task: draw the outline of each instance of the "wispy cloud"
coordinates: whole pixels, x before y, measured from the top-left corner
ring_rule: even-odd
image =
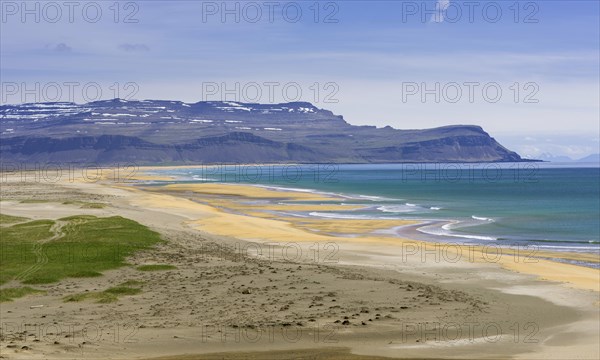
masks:
[[[64,53],[71,52],[72,50],[72,48],[66,44],[64,43],[60,43],[49,47],[52,51]]]
[[[435,6],[435,10],[434,14],[430,17],[430,22],[443,23],[445,18],[444,15],[446,11],[450,5],[450,0],[438,0]]]
[[[145,52],[150,51],[150,48],[145,44],[135,44],[125,43],[119,45],[118,48],[123,51],[130,52]]]
[[[404,2],[382,1],[375,2],[339,1],[339,23],[316,22],[308,4],[303,4],[303,21],[292,23],[281,20],[281,6],[275,22],[235,23],[232,15],[223,23],[218,13],[207,24],[201,21],[202,2],[181,2],[153,1],[140,3],[139,22],[135,24],[101,21],[92,25],[84,21],[51,23],[20,22],[17,17],[2,26],[0,41],[2,80],[32,83],[43,81],[62,83],[68,81],[125,83],[133,81],[140,85],[139,98],[175,99],[198,101],[203,81],[225,82],[230,87],[238,82],[319,83],[321,98],[325,92],[323,84],[334,82],[339,85],[338,104],[319,104],[345,116],[348,121],[363,125],[390,125],[400,128],[421,128],[456,123],[477,123],[494,135],[501,133],[520,136],[511,143],[537,145],[523,140],[524,136],[531,136],[544,143],[542,133],[571,133],[598,134],[599,98],[598,41],[598,2],[584,1],[570,7],[556,1],[544,2],[543,20],[536,24],[515,24],[508,2],[499,2],[504,10],[502,21],[490,23],[483,18],[481,6],[475,8],[474,22],[470,21],[467,7],[454,0],[430,0],[415,2],[428,11],[423,23],[422,14],[415,14],[407,22],[399,21]],[[482,101],[481,85],[477,89],[477,102],[462,101],[457,104],[414,101],[401,103],[402,82],[425,82],[430,88],[434,83],[467,82],[500,83],[503,90],[502,102],[494,104]],[[515,102],[513,98],[522,99],[531,93],[522,87],[530,81],[539,85],[538,103]],[[302,92],[305,100],[315,99],[311,90]],[[322,8],[319,17],[323,20],[330,14]],[[588,140],[589,146],[598,147],[598,142]],[[469,92],[463,86],[463,99]],[[562,145],[581,144],[573,141]],[[281,96],[281,86],[275,91]],[[263,19],[270,15],[263,11]]]

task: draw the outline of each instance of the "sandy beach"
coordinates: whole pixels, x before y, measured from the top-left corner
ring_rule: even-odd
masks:
[[[44,292],[1,303],[2,329],[1,357],[9,359],[364,359],[396,358],[413,359],[465,358],[492,359],[598,359],[600,270],[547,259],[598,261],[593,255],[576,253],[523,253],[507,248],[493,251],[479,246],[451,246],[395,237],[385,230],[414,225],[413,221],[337,219],[307,219],[281,215],[286,210],[313,211],[352,210],[333,196],[228,184],[182,184],[163,186],[142,186],[134,182],[113,182],[112,174],[103,174],[100,180],[22,181],[22,176],[13,173],[2,177],[0,214],[39,220],[55,220],[75,215],[119,216],[136,221],[159,233],[165,242],[130,256],[125,266],[103,272],[101,277],[73,278],[32,286]],[[102,290],[124,280],[140,282],[141,293],[122,297],[114,303],[64,302],[66,296]],[[138,271],[139,265],[168,264],[174,268],[163,271]],[[161,181],[167,178],[138,173],[132,180]],[[0,289],[17,285],[15,281],[1,285]],[[265,199],[276,200],[277,204],[256,202]],[[103,206],[81,206],[86,202]]]

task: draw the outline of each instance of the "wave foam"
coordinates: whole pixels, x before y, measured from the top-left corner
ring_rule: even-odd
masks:
[[[400,213],[413,212],[417,210],[413,207],[412,207],[405,205],[386,205],[384,206],[380,206],[376,208],[377,210],[388,213]]]
[[[398,220],[398,218],[384,217],[377,216],[357,215],[352,215],[336,213],[314,212],[310,212],[309,215],[311,216],[325,218],[340,219],[344,219],[367,220],[379,220],[383,219],[388,220]]]
[[[417,231],[430,235],[441,236],[455,237],[469,239],[477,240],[494,241],[498,240],[498,238],[489,236],[471,235],[463,234],[458,234],[451,231],[452,226],[457,224],[457,222],[452,222],[454,223],[449,223],[445,224],[440,227],[436,227],[426,226],[418,228],[417,227]]]
[[[475,220],[486,221],[490,222],[494,222],[494,219],[485,217],[481,217],[473,215],[470,217]]]

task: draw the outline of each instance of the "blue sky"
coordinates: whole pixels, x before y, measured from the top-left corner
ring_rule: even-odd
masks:
[[[272,2],[273,18],[264,2],[227,2],[226,6],[239,16],[238,23],[232,13],[223,18],[223,2],[182,1],[122,1],[116,9],[113,1],[79,2],[69,20],[68,9],[59,2],[61,17],[48,2],[29,1],[23,10],[21,2],[1,1],[0,59],[3,103],[51,99],[41,89],[47,84],[58,83],[63,93],[60,100],[84,101],[82,88],[89,83],[99,84],[103,99],[113,97],[116,83],[121,97],[181,100],[191,102],[221,98],[240,101],[256,99],[256,93],[244,94],[240,88],[257,83],[263,94],[258,99],[263,102],[301,99],[343,115],[352,124],[390,125],[397,128],[423,128],[453,124],[478,124],[508,146],[524,155],[535,156],[545,152],[578,158],[598,151],[599,124],[600,10],[598,1],[474,1],[473,16],[469,19],[469,4],[452,0],[424,1],[320,1]],[[302,91],[302,96],[284,97],[282,88],[287,84]],[[217,83],[220,91],[210,96],[206,92],[207,83]],[[275,82],[273,99],[269,98],[265,84]],[[482,95],[484,87],[494,95],[497,88],[503,92],[499,97]],[[76,82],[72,97],[64,83]],[[469,99],[466,83],[473,83],[473,98]],[[437,103],[434,94],[424,95],[423,89],[429,89],[441,97]],[[98,4],[103,14],[96,16],[94,4]],[[303,12],[294,23],[298,8]],[[225,94],[224,87],[235,91]]]

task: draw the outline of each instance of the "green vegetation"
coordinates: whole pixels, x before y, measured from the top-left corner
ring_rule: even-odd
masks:
[[[39,250],[33,246],[43,240],[52,237],[50,229],[54,222],[47,220],[37,220],[5,227],[0,227],[0,284],[3,284],[11,280],[19,278],[19,275],[24,274],[36,263],[36,258],[34,251]]]
[[[105,207],[106,207],[106,205],[102,203],[88,203],[80,205],[82,206],[80,207],[84,209],[86,208],[91,209],[101,209]]]
[[[10,288],[0,289],[0,302],[12,301],[15,298],[19,298],[25,296],[29,294],[38,293],[45,293],[45,291],[40,290],[29,287],[21,287],[17,288]]]
[[[141,290],[142,289],[125,286],[119,286],[115,287],[112,287],[104,291],[104,293],[112,294],[117,296],[120,295],[133,295],[137,294],[141,292]]]
[[[176,269],[176,266],[164,264],[153,264],[151,265],[145,265],[139,266],[138,265],[137,270],[144,271],[158,271],[171,270]]]
[[[137,251],[147,249],[161,241],[159,234],[136,222],[119,216],[100,218],[93,216],[72,216],[55,221],[45,220],[31,221],[0,228],[0,284],[13,280],[19,280],[23,283],[30,284],[53,283],[67,277],[85,277],[100,276],[102,271],[126,265],[125,259]]]
[[[101,209],[106,207],[106,204],[102,203],[91,202],[79,201],[66,201],[61,204],[66,205],[78,205],[83,209]]]
[[[133,286],[138,286],[142,284],[142,282],[131,280],[118,285],[119,286],[109,288],[101,292],[89,292],[72,295],[68,296],[63,299],[66,302],[78,302],[86,300],[94,300],[98,303],[109,303],[114,302],[118,300],[119,296],[131,295],[135,295],[140,293],[143,291],[141,289]]]
[[[104,208],[108,205],[104,203],[75,200],[69,200],[61,202],[64,205],[74,205],[78,206],[83,209],[100,209]],[[54,200],[34,199],[24,199],[19,201],[20,203],[27,204],[37,204],[44,203],[59,202]]]
[[[0,214],[0,225],[9,224],[11,224],[28,220],[27,218],[12,216],[8,215]]]
[[[133,280],[129,280],[120,284],[120,286],[138,287],[143,285],[144,283],[143,281]]]

